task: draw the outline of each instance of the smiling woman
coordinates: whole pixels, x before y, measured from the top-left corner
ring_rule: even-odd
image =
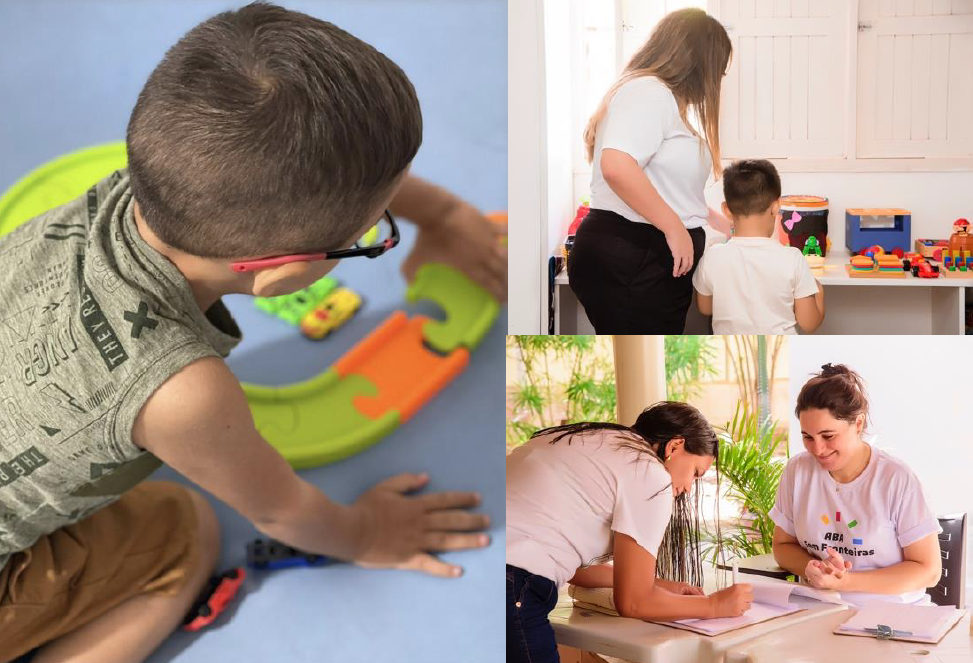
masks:
[[[925,589],[938,583],[941,573],[941,556],[937,534],[942,531],[924,496],[920,481],[905,463],[863,441],[862,437],[868,418],[868,402],[861,377],[846,366],[828,364],[802,388],[795,407],[806,452],[791,458],[779,485],[776,506],[770,514],[776,524],[773,548],[779,566],[803,577],[815,587],[839,590],[844,601],[856,606],[878,601],[905,603],[930,603]]]

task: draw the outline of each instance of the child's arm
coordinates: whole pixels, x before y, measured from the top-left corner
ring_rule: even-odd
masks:
[[[407,279],[412,280],[419,266],[427,262],[441,262],[451,265],[485,288],[498,301],[505,302],[507,294],[507,248],[501,241],[502,231],[477,209],[446,190],[408,174],[389,207],[393,214],[413,221],[420,231],[413,249],[401,268]]]
[[[264,535],[308,552],[366,564],[419,570],[442,576],[459,575],[460,569],[432,557],[427,552],[481,547],[487,543],[485,535],[475,532],[487,526],[486,516],[465,512],[480,501],[473,493],[437,493],[408,498],[402,494],[422,487],[429,480],[423,475],[401,474],[376,485],[349,507],[332,501],[317,488],[299,477],[285,460],[256,430],[242,388],[223,361],[213,357],[197,360],[166,381],[145,403],[131,431],[134,442],[239,512]]]
[[[824,304],[824,292],[823,287],[818,281],[817,285],[818,291],[815,295],[801,298],[795,300],[794,307],[796,321],[801,330],[808,333],[815,331],[823,322],[825,313]]]
[[[695,292],[696,302],[697,308],[701,314],[708,316],[712,316],[712,305],[713,299],[712,295],[703,295],[696,291]]]

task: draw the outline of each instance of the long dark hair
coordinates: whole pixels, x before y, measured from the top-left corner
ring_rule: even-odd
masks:
[[[632,426],[606,422],[580,422],[542,429],[531,437],[553,434],[551,445],[567,437],[568,445],[573,436],[608,430],[617,432],[616,447],[630,449],[640,453],[640,459],[662,463],[666,444],[673,439],[683,439],[686,452],[696,455],[714,457],[714,465],[717,469],[717,494],[716,537],[720,541],[719,520],[719,471],[718,466],[719,440],[712,426],[695,407],[682,402],[662,401],[645,408]],[[702,491],[700,479],[696,479],[691,499],[687,493],[675,498],[670,522],[659,547],[656,563],[657,577],[701,586],[703,580],[700,544],[700,496]],[[649,498],[655,498],[671,484]]]

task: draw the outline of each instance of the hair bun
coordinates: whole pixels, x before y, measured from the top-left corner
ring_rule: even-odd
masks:
[[[838,375],[846,375],[848,372],[848,368],[841,364],[835,365],[829,363],[821,366],[821,377],[830,377]]]

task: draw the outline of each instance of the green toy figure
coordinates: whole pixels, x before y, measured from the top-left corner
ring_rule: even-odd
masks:
[[[810,235],[806,241],[803,250],[803,255],[806,256],[812,254],[812,253],[822,257],[823,255],[817,238],[813,235]]]

